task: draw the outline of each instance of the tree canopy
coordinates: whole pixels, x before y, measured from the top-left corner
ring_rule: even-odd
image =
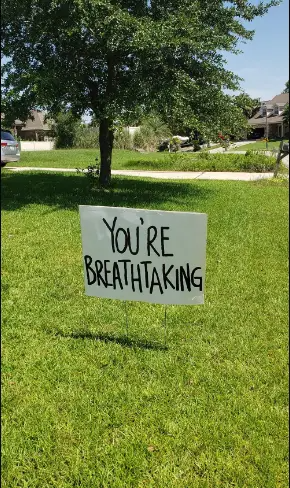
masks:
[[[288,80],[285,85],[285,89],[284,89],[283,93],[289,93],[289,80]]]
[[[16,0],[12,3],[7,0],[2,0],[1,34],[2,52],[8,60],[2,66],[2,88],[3,110],[6,115],[21,118],[27,116],[31,108],[44,107],[52,114],[68,108],[78,116],[89,110],[99,122],[101,161],[100,180],[102,184],[110,184],[110,171],[115,122],[140,116],[147,111],[154,110],[185,125],[207,130],[223,131],[241,115],[232,97],[224,93],[224,89],[236,90],[239,86],[239,78],[227,69],[221,51],[237,52],[238,41],[252,39],[254,32],[244,27],[244,22],[265,14],[271,6],[278,5],[281,1],[275,0],[253,4],[246,0],[150,0]]]
[[[235,97],[235,100],[238,107],[242,109],[244,116],[248,119],[252,117],[256,114],[259,109],[261,105],[261,103],[260,99],[254,99],[250,97],[247,93],[242,93]]]
[[[289,124],[289,103],[285,105],[283,112],[283,119],[284,123]]]

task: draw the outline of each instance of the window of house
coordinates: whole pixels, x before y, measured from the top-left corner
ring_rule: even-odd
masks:
[[[262,106],[261,108],[261,112],[262,116],[266,116],[267,110],[266,106]]]
[[[274,113],[273,111],[274,115],[278,115],[279,113],[279,107],[277,106],[274,107]]]

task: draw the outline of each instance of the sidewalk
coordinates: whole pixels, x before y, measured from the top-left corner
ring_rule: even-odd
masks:
[[[222,147],[217,147],[219,148],[212,149],[208,151],[208,152],[212,154],[217,153],[228,153],[233,152],[243,154],[247,151],[231,151],[230,147],[226,152],[225,149]],[[243,141],[235,142],[233,145],[236,147],[242,147],[240,146],[251,144],[257,142],[255,141],[247,140],[248,141]]]
[[[250,181],[274,177],[272,173],[257,173],[235,172],[198,172],[158,171],[149,171],[127,170],[112,170],[112,175],[132,176],[136,177],[172,180],[189,180],[193,179],[206,180],[231,180]],[[48,168],[26,167],[6,167],[7,170],[16,172],[29,171],[40,171],[60,173],[67,172],[72,173],[76,173],[76,170],[71,168]]]

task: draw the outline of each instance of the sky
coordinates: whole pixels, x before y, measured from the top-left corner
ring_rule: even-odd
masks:
[[[271,8],[266,15],[246,24],[247,28],[256,31],[253,40],[238,46],[244,53],[236,55],[226,53],[225,58],[227,62],[227,68],[244,79],[240,87],[253,98],[260,98],[262,102],[269,100],[284,90],[286,81],[289,79],[289,0],[283,0],[281,5]]]

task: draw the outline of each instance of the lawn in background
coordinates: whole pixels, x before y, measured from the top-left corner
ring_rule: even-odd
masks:
[[[21,154],[21,159],[19,164],[22,166],[37,167],[81,168],[85,168],[89,165],[96,165],[96,157],[100,158],[99,149],[58,149],[60,150],[36,151],[23,151]],[[113,169],[123,169],[123,166],[132,161],[149,161],[153,159],[163,161],[166,155],[162,152],[150,153],[140,153],[136,151],[113,149]]]
[[[273,171],[275,162],[275,158],[271,158],[261,155],[254,155],[246,159],[244,155],[234,154],[209,154],[207,151],[195,153],[183,153],[171,154],[162,152],[148,153],[138,153],[137,151],[119,150],[113,150],[112,168],[116,170],[135,170],[168,171],[255,171],[259,172],[268,171]],[[69,168],[78,168],[82,169],[86,168],[90,165],[96,164],[95,159],[98,153],[98,150],[69,149],[71,150],[61,150],[22,152],[20,163],[9,163],[8,166],[44,167]]]
[[[288,459],[287,416],[288,394],[287,360],[288,314],[288,190],[286,182],[159,181],[114,177],[114,187],[107,191],[90,191],[86,177],[77,174],[13,173],[3,170],[2,179],[2,481],[4,488],[28,487],[140,488],[237,487],[258,488],[288,487]],[[163,306],[128,302],[129,338],[126,337],[125,311],[123,302],[85,297],[84,289],[78,204],[119,206],[168,210],[207,212],[208,216],[208,236],[205,305],[192,307],[170,306],[167,310],[167,348],[164,347]]]
[[[270,140],[268,143],[268,149],[267,149],[265,141],[258,141],[256,142],[231,149],[231,150],[236,151],[245,151],[249,150],[254,151],[270,151],[274,149],[279,149],[280,144],[281,140]]]

